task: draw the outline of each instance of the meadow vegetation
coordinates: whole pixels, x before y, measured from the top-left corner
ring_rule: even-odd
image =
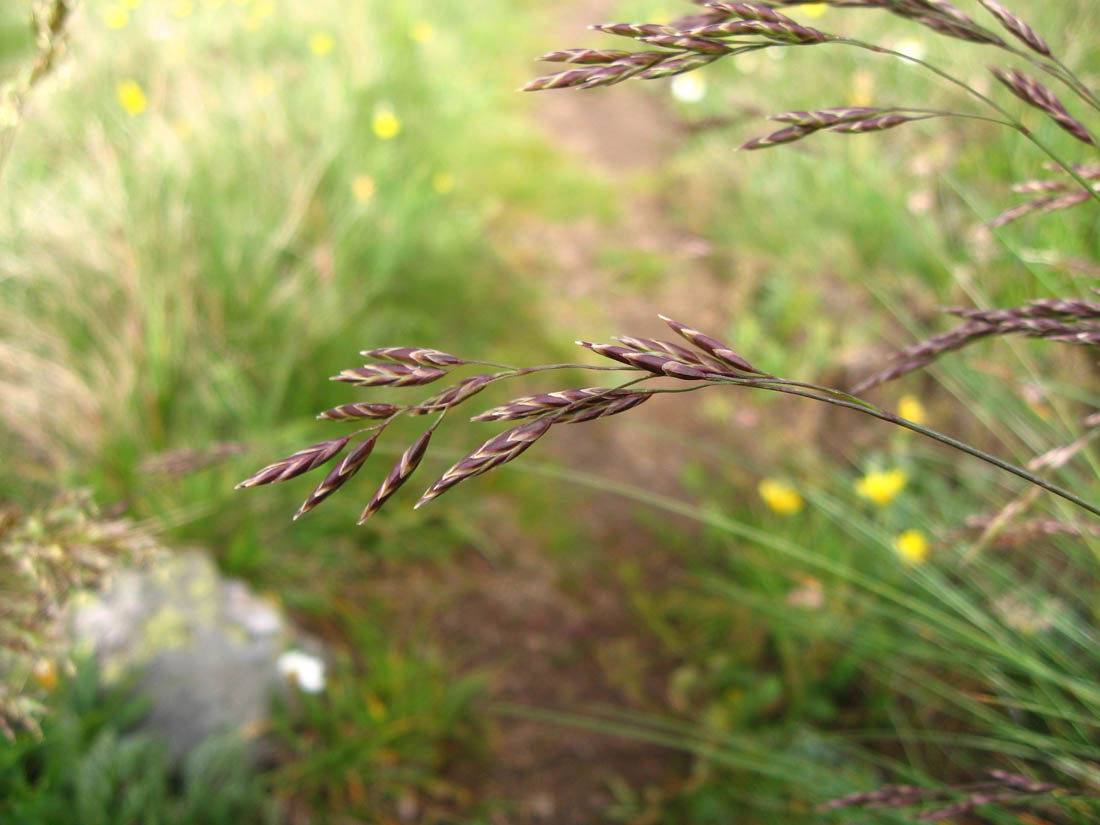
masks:
[[[220,812],[185,808],[195,785],[168,779],[149,742],[125,740],[134,708],[87,688],[85,669],[59,681],[42,739],[0,744],[0,777],[24,822],[48,822],[83,789],[57,779],[115,764],[87,809],[149,805],[149,821],[262,821],[266,794],[290,821],[794,823],[824,821],[906,822],[988,788],[991,770],[1044,782],[1019,805],[979,807],[955,822],[1084,823],[1096,814],[1099,699],[1096,633],[1100,532],[1087,514],[996,469],[852,412],[732,387],[654,399],[626,416],[557,430],[517,461],[413,513],[418,490],[403,490],[361,529],[353,522],[395,460],[431,419],[407,420],[338,496],[291,524],[316,480],[233,493],[232,486],[269,460],[347,431],[315,413],[351,401],[395,400],[327,381],[370,346],[422,346],[510,365],[581,359],[568,340],[663,334],[659,310],[715,333],[767,372],[844,388],[879,368],[890,351],[953,326],[939,306],[1013,307],[1038,298],[1089,299],[1100,272],[1093,205],[986,228],[1012,200],[1010,184],[1043,176],[1044,156],[1013,132],[976,120],[930,120],[872,136],[819,135],[763,153],[731,150],[767,131],[762,114],[837,106],[959,107],[959,92],[895,58],[846,49],[775,49],[719,61],[697,73],[605,90],[513,93],[538,72],[530,58],[564,45],[609,48],[608,37],[581,27],[608,18],[665,22],[693,8],[672,0],[585,4],[266,0],[88,0],[69,23],[69,49],[31,92],[0,179],[0,502],[27,515],[67,490],[86,489],[102,509],[138,521],[168,545],[201,544],[225,570],[277,599],[334,651],[328,692],[279,709],[271,728],[277,752],[261,774],[242,775],[209,753],[209,780],[233,789]],[[869,393],[876,404],[1030,469],[1092,503],[1100,500],[1091,415],[1098,406],[1094,348],[997,337]],[[1000,101],[1051,147],[1085,163],[1094,151],[995,84],[987,52],[882,13],[810,4],[783,9],[802,24],[844,32],[944,66]],[[1100,84],[1094,4],[1019,1],[1017,10],[1094,89]],[[423,463],[432,479],[498,430],[445,421]],[[885,811],[819,810],[827,801],[892,783],[946,790]],[[0,9],[0,66],[10,75],[32,55],[22,2]],[[486,388],[472,414],[525,393],[589,385],[534,377],[520,389]]]

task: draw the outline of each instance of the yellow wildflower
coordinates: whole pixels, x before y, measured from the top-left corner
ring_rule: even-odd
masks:
[[[929,549],[927,539],[921,531],[915,529],[911,529],[902,533],[895,538],[893,544],[894,548],[904,561],[911,564],[918,564],[926,560]]]
[[[203,0],[205,6],[214,9],[219,9],[225,4],[226,0]]]
[[[412,40],[418,43],[424,44],[429,42],[434,39],[435,31],[432,25],[427,22],[422,21],[416,23],[410,28],[409,35]]]
[[[128,25],[130,18],[129,13],[123,8],[119,6],[111,6],[104,9],[102,15],[103,21],[108,28],[116,30],[124,28]]]
[[[856,492],[861,496],[870,500],[879,506],[883,506],[891,502],[904,488],[908,479],[906,473],[899,468],[887,471],[874,471],[869,473],[857,482],[855,486]]]
[[[359,202],[364,203],[370,200],[373,196],[376,190],[376,185],[374,180],[371,176],[364,174],[360,174],[353,179],[352,186],[352,191],[354,196]]]
[[[142,0],[122,0],[121,4],[124,9],[131,10],[135,10],[142,4]]]
[[[195,8],[194,0],[175,0],[172,5],[171,10],[172,15],[179,19],[183,19],[189,16],[194,12]]]
[[[329,54],[333,50],[335,43],[333,36],[327,32],[319,31],[312,34],[309,39],[309,47],[312,53],[318,56],[323,56]]]
[[[925,425],[928,419],[926,411],[920,400],[915,395],[906,395],[899,400],[897,414],[901,417],[920,425]]]
[[[799,512],[804,506],[803,498],[792,486],[784,482],[772,479],[764,479],[758,485],[759,494],[767,506],[776,513],[782,515],[791,515]]]
[[[389,104],[381,104],[375,107],[372,124],[373,130],[377,137],[384,140],[393,139],[401,130],[401,122]]]
[[[125,80],[116,86],[116,95],[119,103],[128,114],[135,116],[144,112],[147,107],[147,100],[145,92],[137,82],[132,80]]]
[[[823,2],[816,2],[802,5],[797,9],[804,15],[815,18],[820,17],[828,10],[828,4]]]
[[[446,194],[452,191],[455,185],[455,177],[451,172],[443,171],[435,174],[432,179],[432,186],[435,191],[440,194]]]

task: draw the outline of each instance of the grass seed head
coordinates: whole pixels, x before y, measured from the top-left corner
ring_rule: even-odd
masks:
[[[350,403],[329,409],[318,414],[317,419],[338,421],[387,418],[399,412],[401,408],[391,404],[379,403]]]
[[[741,356],[725,344],[697,330],[692,329],[664,315],[658,316],[676,332],[694,345],[720,362],[741,371],[756,374],[762,374]]]
[[[1020,18],[996,0],[978,0],[1000,23],[1003,27],[1034,51],[1039,54],[1049,58],[1052,54],[1045,40]]]
[[[474,422],[512,420],[527,418],[571,406],[581,408],[622,398],[633,394],[629,390],[620,388],[591,387],[563,390],[518,398],[474,416],[470,420]]]
[[[569,49],[550,52],[535,59],[542,62],[562,62],[586,65],[591,64],[604,64],[611,63],[630,57],[632,53],[620,50],[584,49]]]
[[[463,359],[434,349],[399,347],[385,347],[360,351],[362,356],[376,360],[389,361],[422,366],[452,366],[466,363]]]
[[[235,490],[284,481],[301,475],[325,463],[342,451],[352,436],[348,436],[329,440],[313,445],[297,452],[290,456],[265,467],[235,486]]]
[[[1084,125],[1070,115],[1059,99],[1046,87],[1038,81],[1017,70],[1007,71],[994,66],[989,66],[991,73],[1016,96],[1030,105],[1046,113],[1068,133],[1086,144],[1095,145],[1093,138]]]
[[[357,524],[362,525],[385,504],[388,499],[405,483],[417,468],[425,455],[430,439],[434,430],[434,425],[416,439],[413,443],[402,455],[383,481],[360,516]]]
[[[293,517],[295,521],[306,513],[312,510],[349,480],[362,466],[370,455],[382,431],[380,431],[373,434],[358,445],[334,466],[325,478],[310,494]]]
[[[362,367],[343,370],[337,376],[332,376],[329,380],[350,383],[357,386],[418,386],[433,382],[447,375],[447,371],[432,367],[412,366],[401,364],[367,364]]]
[[[546,433],[555,422],[552,417],[545,417],[511,428],[489,439],[450,468],[429,487],[414,506],[418,508],[465,480],[493,469],[516,458]]]

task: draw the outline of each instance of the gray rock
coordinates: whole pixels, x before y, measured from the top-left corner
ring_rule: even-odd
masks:
[[[109,683],[134,673],[138,676],[137,689],[147,696],[152,706],[142,726],[166,738],[174,758],[180,759],[213,734],[236,733],[251,739],[262,728],[273,690],[287,683],[278,666],[280,656],[292,645],[302,646],[277,606],[251,592],[243,583],[223,578],[209,558],[197,552],[172,554],[148,566],[119,572],[101,594],[79,596],[70,607],[68,625],[73,641],[94,653],[105,681]]]

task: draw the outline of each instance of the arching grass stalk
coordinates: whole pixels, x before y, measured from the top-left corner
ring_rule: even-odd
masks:
[[[624,413],[658,394],[691,391],[710,386],[741,386],[785,393],[856,411],[914,432],[979,459],[1062,498],[1100,518],[1100,507],[1030,471],[964,442],[897,415],[842,390],[777,377],[759,370],[725,343],[662,315],[667,325],[690,345],[636,336],[619,336],[619,344],[576,343],[620,365],[558,364],[521,368],[467,377],[414,404],[354,402],[321,412],[319,418],[343,422],[377,418],[382,423],[339,439],[321,442],[260,470],[237,486],[250,487],[289,480],[335,459],[355,436],[370,430],[369,438],[354,448],[307,499],[295,517],[303,515],[338,489],[360,468],[387,427],[398,417],[440,413],[440,417],[403,455],[360,518],[362,524],[412,475],[443,415],[493,383],[549,370],[584,369],[634,372],[634,377],[613,387],[586,387],[563,389],[518,398],[475,415],[473,421],[519,421],[523,422],[490,438],[440,476],[419,498],[418,508],[462,482],[515,459],[556,425],[579,423]],[[362,387],[418,387],[448,377],[453,368],[491,363],[461,358],[429,348],[384,347],[366,350],[361,354],[377,360],[341,372],[332,379]],[[1086,302],[1039,302],[1027,307],[985,314],[983,335],[1025,331],[1036,336],[1093,344],[1100,343],[1100,333],[1094,326],[1100,307]],[[654,378],[673,378],[689,383],[681,389],[635,388]],[[928,360],[946,347],[941,344],[921,350]],[[959,347],[973,338],[953,339],[949,343]]]

